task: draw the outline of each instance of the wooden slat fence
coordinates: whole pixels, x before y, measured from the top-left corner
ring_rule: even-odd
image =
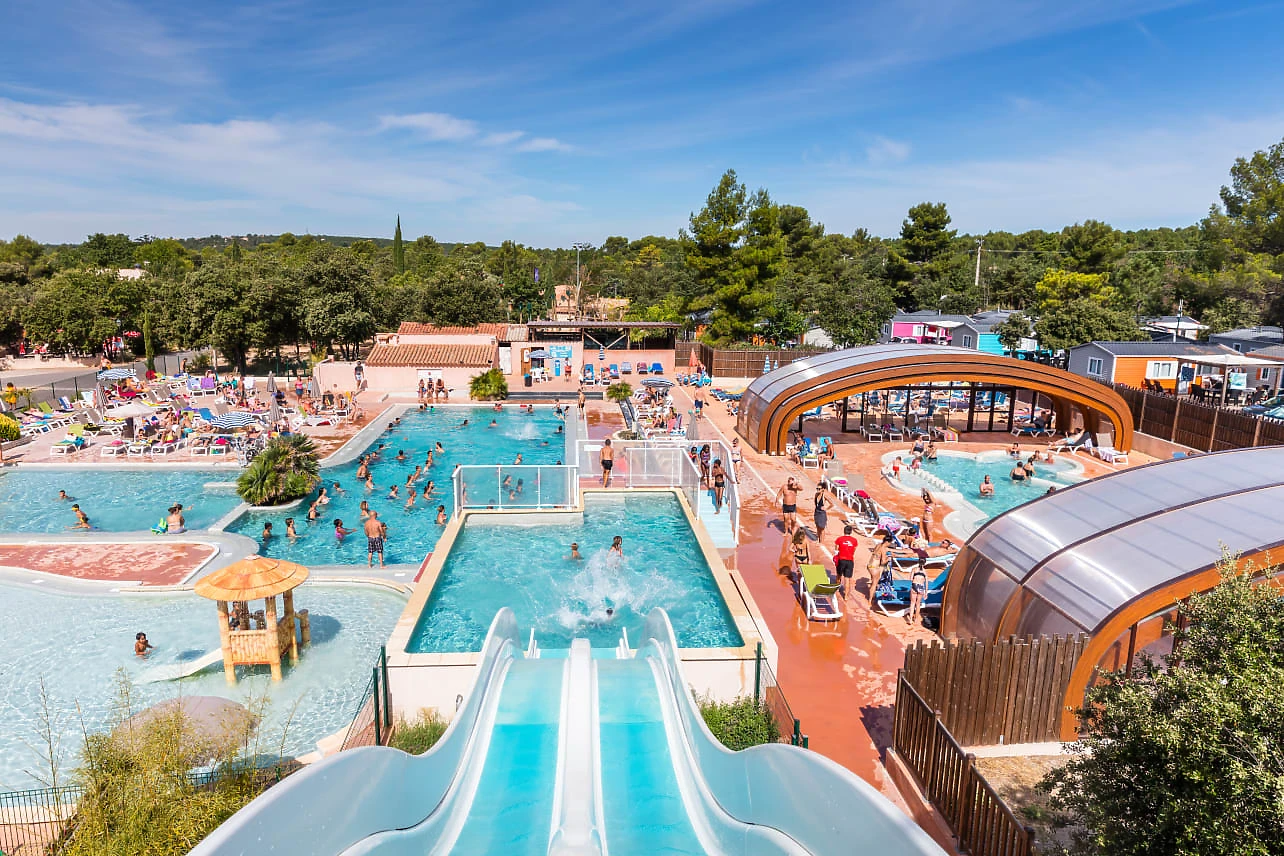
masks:
[[[679,371],[685,370],[689,364],[691,351],[695,351],[697,359],[713,377],[756,378],[764,374],[764,367],[769,360],[774,368],[777,364],[783,366],[827,351],[808,349],[778,349],[744,350],[716,349],[702,342],[678,342],[675,348],[675,363]]]
[[[1087,641],[1087,635],[1012,638],[995,643],[976,640],[947,640],[919,641],[906,650],[904,673],[912,685],[934,710],[941,711],[946,728],[965,745],[983,745],[1042,742],[1059,739],[1065,692],[1071,675]]]
[[[1157,393],[1119,384],[1110,384],[1128,403],[1139,432],[1206,452],[1284,444],[1284,421],[1245,414],[1236,409],[1220,407],[1167,393]]]
[[[913,772],[924,793],[942,815],[958,839],[959,850],[977,856],[1031,856],[1034,843],[1034,831],[1023,824],[976,767],[974,755],[966,753],[944,724],[941,712],[932,708],[907,680],[904,669],[898,676],[892,748]]]

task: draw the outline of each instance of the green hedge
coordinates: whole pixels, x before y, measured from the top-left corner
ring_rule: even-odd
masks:
[[[706,724],[717,739],[729,749],[736,751],[757,745],[778,742],[780,735],[779,730],[768,708],[749,697],[740,697],[730,702],[721,702],[705,697],[696,699]]]
[[[21,434],[19,423],[6,415],[0,414],[0,442],[7,442],[16,440],[20,438]]]

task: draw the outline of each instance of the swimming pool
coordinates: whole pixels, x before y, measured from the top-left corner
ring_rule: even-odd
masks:
[[[56,593],[28,583],[0,583],[0,596],[5,604],[5,641],[0,658],[0,736],[0,789],[11,790],[39,786],[35,776],[48,776],[35,747],[40,746],[41,679],[51,700],[56,732],[60,734],[64,775],[77,762],[81,743],[79,715],[92,732],[110,726],[118,669],[133,678],[156,666],[191,658],[219,646],[218,622],[213,603],[193,595],[88,595]],[[308,584],[296,591],[296,603],[310,612],[313,645],[302,651],[297,667],[284,666],[285,680],[274,685],[267,667],[239,668],[242,678],[235,688],[226,684],[221,665],[181,681],[136,684],[133,690],[137,709],[177,695],[217,695],[242,701],[267,695],[271,700],[260,730],[264,751],[277,752],[286,721],[284,748],[287,755],[312,751],[316,740],[347,726],[355,713],[379,650],[404,608],[405,597],[377,587]],[[145,661],[132,656],[134,633],[143,631],[158,648]]]
[[[996,450],[972,454],[942,449],[936,461],[924,462],[925,480],[912,470],[902,469],[902,487],[911,489],[916,493],[924,487],[932,491],[940,489],[932,478],[942,480],[957,496],[942,496],[959,516],[947,522],[955,529],[963,529],[958,534],[970,536],[983,522],[1008,510],[1045,495],[1050,486],[1069,485],[1083,480],[1081,467],[1069,457],[1056,455],[1051,463],[1035,462],[1035,476],[1022,482],[1013,482],[1009,475],[1016,461],[1005,452]],[[979,495],[979,486],[987,474],[995,488],[993,496],[983,497]],[[884,455],[884,462],[888,463],[898,455],[907,463],[913,453],[902,451]]]
[[[110,532],[145,531],[165,516],[165,510],[178,501],[192,508],[184,513],[188,526],[194,529],[207,528],[241,504],[233,486],[239,470],[207,471],[155,469],[135,470],[111,470],[75,468],[31,469],[21,467],[0,476],[0,532],[45,533],[65,532],[76,521],[69,502],[57,500],[58,490],[65,490],[84,510],[95,529]]]
[[[669,492],[585,495],[585,511],[560,524],[542,516],[538,525],[501,521],[482,515],[468,518],[453,545],[405,650],[414,653],[463,653],[480,651],[488,627],[501,606],[511,607],[524,634],[532,627],[541,648],[568,648],[573,636],[587,637],[594,647],[613,647],[626,629],[631,639],[640,639],[646,613],[656,606],[668,610],[680,645],[685,648],[739,647],[744,643],[677,498]],[[607,555],[613,536],[623,536],[623,560],[613,560]],[[570,543],[578,542],[582,560],[570,559]]]
[[[333,519],[342,519],[347,528],[360,529],[360,503],[367,500],[390,528],[385,560],[390,563],[419,563],[435,545],[442,529],[435,524],[435,508],[443,504],[450,516],[454,505],[450,476],[456,464],[512,465],[520,453],[524,464],[554,464],[565,456],[564,424],[549,407],[525,412],[511,405],[497,412],[490,407],[439,407],[429,411],[408,411],[395,428],[382,431],[367,447],[387,446],[372,468],[374,490],[356,481],[357,462],[322,468],[322,478],[332,497],[316,524],[307,524],[307,503],[280,510],[249,510],[227,526],[227,530],[259,540],[265,523],[271,521],[277,537],[260,546],[260,553],[312,565],[365,564],[365,543],[359,532],[341,542],[334,537]],[[69,468],[22,468],[0,475],[0,532],[63,533],[75,520],[69,503],[55,499],[62,488],[82,506],[95,529],[110,532],[145,531],[158,522],[173,503],[182,501],[189,529],[207,529],[241,504],[233,486],[239,470],[177,470],[149,467],[134,470]],[[434,464],[414,486],[420,494],[431,478],[435,483],[432,494],[406,508],[406,478],[439,441],[446,451],[434,456]],[[284,538],[285,519],[293,516],[300,536],[294,541]],[[498,492],[484,477],[474,491],[475,498]],[[398,484],[398,500],[387,499],[391,485]],[[535,470],[530,470],[524,481],[532,484]]]

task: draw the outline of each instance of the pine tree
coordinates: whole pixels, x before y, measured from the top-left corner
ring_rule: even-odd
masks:
[[[398,214],[394,236],[392,252],[395,266],[398,273],[404,273],[406,269],[405,264],[405,257],[400,219]]]

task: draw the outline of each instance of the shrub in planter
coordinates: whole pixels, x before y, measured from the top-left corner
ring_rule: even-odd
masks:
[[[740,697],[730,702],[720,702],[707,697],[698,697],[697,702],[706,725],[718,740],[729,749],[736,751],[750,747],[778,741],[780,734],[774,719],[767,707],[750,697]]]
[[[20,439],[21,433],[20,426],[16,421],[5,415],[0,414],[0,442],[10,442]]]
[[[491,369],[472,378],[470,382],[470,396],[475,400],[484,401],[506,399],[509,392],[505,375],[498,369]]]
[[[320,482],[318,457],[312,440],[308,436],[298,434],[274,440],[256,457],[237,480],[237,493],[244,500],[254,505],[267,506],[283,504],[307,496]]]
[[[398,722],[389,745],[410,754],[419,755],[431,749],[446,731],[448,724],[436,711],[422,710],[417,720],[409,722],[403,719]]]

